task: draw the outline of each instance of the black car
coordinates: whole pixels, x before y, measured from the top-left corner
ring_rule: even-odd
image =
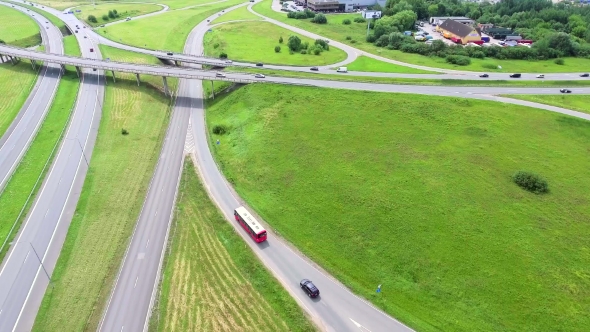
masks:
[[[520,78],[521,76],[521,74],[520,74],[514,73],[516,74],[511,74],[510,77],[513,78]]]
[[[487,78],[490,76],[487,74],[482,74],[480,75],[479,76],[479,77],[483,78]]]
[[[167,54],[168,56],[172,56],[174,54],[172,52],[168,52]]]
[[[310,70],[313,71],[319,71],[319,68],[317,67],[311,67]]]
[[[567,89],[560,89],[560,92],[563,93],[571,93],[571,90]]]
[[[303,279],[300,283],[300,287],[305,291],[310,298],[314,298],[318,296],[319,296],[320,293],[318,288],[311,281],[307,279]]]
[[[590,75],[589,73],[584,73],[579,76],[581,77],[589,77]]]
[[[256,66],[262,67],[263,65],[263,63],[257,63]]]

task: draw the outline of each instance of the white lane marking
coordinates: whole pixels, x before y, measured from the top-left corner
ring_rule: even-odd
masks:
[[[159,211],[156,211],[154,217],[156,217],[158,212]]]
[[[148,239],[146,245],[145,249],[146,248],[147,248],[149,244],[150,240],[151,239]]]
[[[124,328],[124,326],[122,326],[120,331],[122,332]]]
[[[137,283],[138,279],[138,276],[137,276],[134,284],[134,288],[136,288]]]
[[[349,318],[355,325],[356,326],[360,329],[366,331],[371,332],[370,330],[358,323],[351,318]]]

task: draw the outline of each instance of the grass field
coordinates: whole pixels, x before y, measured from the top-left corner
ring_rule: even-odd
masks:
[[[64,48],[64,52],[69,55],[76,56],[81,56],[81,52],[76,38],[74,35],[70,35],[63,38]]]
[[[116,41],[131,45],[153,49],[162,50],[168,50],[182,53],[187,36],[196,25],[207,17],[221,10],[242,2],[244,0],[228,0],[230,1],[201,6],[189,9],[169,12],[142,20],[131,21],[95,30],[102,35]]]
[[[138,217],[162,144],[169,117],[170,101],[161,92],[161,77],[142,76],[142,84],[138,88],[133,74],[117,73],[117,83],[110,81],[107,87],[101,123],[90,166],[78,204],[62,250],[52,277],[54,287],[47,290],[34,326],[35,331],[67,331],[96,330],[104,304],[107,299],[135,222]],[[151,57],[114,49],[101,45],[101,54],[114,60],[128,61],[133,58],[138,62],[150,63]],[[174,88],[177,80],[169,80],[169,84]],[[120,134],[123,128],[130,133],[126,136]]]
[[[556,331],[585,331],[590,324],[590,256],[587,252],[590,214],[590,179],[585,175],[590,164],[590,122],[550,112],[507,104],[448,97],[417,98],[410,95],[347,91],[302,87],[248,85],[230,94],[208,102],[207,117],[208,129],[219,124],[227,125],[228,133],[223,136],[212,135],[211,139],[220,139],[222,148],[213,150],[223,172],[239,193],[274,229],[357,293],[419,331]],[[511,175],[522,169],[538,173],[548,181],[551,193],[544,195],[530,194],[511,182]],[[383,284],[380,295],[373,291],[378,284]]]
[[[393,64],[381,61],[365,56],[359,56],[356,60],[351,63],[347,65],[349,71],[375,72],[398,73],[406,73],[429,74],[433,74],[436,72],[425,71],[408,67]]]
[[[205,55],[217,57],[224,51],[233,61],[262,62],[269,64],[302,65],[318,65],[333,64],[344,60],[348,57],[345,52],[332,46],[328,51],[322,51],[320,55],[295,53],[291,55],[286,42],[290,36],[296,36],[300,38],[302,43],[308,42],[310,46],[314,44],[314,40],[297,34],[267,22],[236,22],[225,24],[212,28],[213,31],[206,34],[204,39]],[[275,46],[281,46],[281,51],[278,53],[274,51]],[[281,36],[284,40],[282,44],[278,43]]]
[[[349,25],[343,25],[342,20],[346,18],[351,20],[355,17],[360,17],[360,13],[350,14],[335,14],[327,15],[328,24],[315,24],[305,20],[288,19],[285,14],[275,12],[270,8],[272,0],[265,0],[252,7],[256,12],[279,21],[295,26],[334,40],[348,44],[361,50],[395,60],[420,65],[438,68],[472,71],[495,72],[547,73],[560,72],[579,72],[586,68],[590,68],[590,59],[578,58],[565,58],[565,65],[556,65],[552,60],[540,61],[483,59],[471,59],[470,66],[458,66],[447,63],[444,58],[422,56],[384,48],[377,47],[365,41],[367,23],[353,23]],[[502,69],[491,70],[485,66],[493,66],[501,65]],[[349,35],[355,43],[345,39]]]
[[[505,97],[515,98],[559,107],[582,112],[590,114],[590,95],[506,95]]]
[[[2,103],[0,103],[0,137],[4,134],[6,130],[10,125],[22,107],[37,79],[37,72],[32,70],[30,63],[24,60],[13,66],[10,62],[6,63],[0,64],[0,94],[2,97]]]
[[[58,18],[54,15],[47,12],[41,9],[36,6],[27,5],[23,3],[13,2],[9,0],[4,0],[9,3],[13,3],[31,10],[38,13],[49,20],[52,24],[59,28],[64,35],[69,34],[69,30],[65,27],[65,23]]]
[[[241,20],[254,20],[258,21],[263,19],[247,10],[247,6],[244,6],[237,9],[231,11],[215,19],[211,22],[212,26],[214,24],[230,21]]]
[[[525,87],[553,87],[557,88],[568,87],[579,87],[590,86],[590,81],[583,81],[579,80],[569,81],[544,81],[492,80],[465,80],[443,79],[423,79],[401,78],[374,77],[331,74],[316,74],[309,72],[300,72],[280,70],[239,67],[226,67],[226,71],[246,73],[261,73],[272,76],[289,77],[318,79],[341,81],[373,83],[382,83],[404,85],[420,85],[443,86],[502,86]]]
[[[19,229],[18,225],[23,221],[30,206],[33,202],[35,195],[42,183],[37,181],[39,177],[43,178],[44,174],[49,170],[44,168],[47,162],[49,166],[54,156],[53,149],[60,140],[61,134],[67,123],[76,98],[79,82],[75,72],[67,71],[60,81],[53,103],[44,121],[37,134],[4,190],[0,195],[0,246],[8,236],[9,241],[15,237]],[[0,253],[0,258],[2,260],[8,249],[8,245]],[[17,225],[10,234],[11,227],[16,224]],[[31,200],[27,200],[32,192]],[[19,214],[24,209],[24,214]]]
[[[168,5],[172,9],[176,9],[213,2],[219,0],[145,0],[141,2],[147,3],[164,4]],[[84,5],[88,5],[92,4],[92,1],[82,1],[60,0],[36,0],[35,3],[51,7],[62,10],[67,8]],[[113,3],[112,1],[107,1],[99,0],[95,2],[99,5],[106,2]]]
[[[76,14],[77,17],[83,20],[90,25],[95,27],[99,25],[112,22],[126,19],[126,17],[133,17],[161,10],[163,7],[153,4],[146,4],[132,3],[128,4],[122,3],[103,3],[105,4],[100,4],[95,7],[91,5],[77,7],[76,10],[81,10],[82,12]],[[119,16],[119,17],[107,20],[103,20],[102,15],[108,15],[109,10],[116,10]],[[96,23],[88,21],[88,15],[94,15],[98,19]]]
[[[152,331],[253,331],[263,323],[265,331],[314,331],[313,327],[296,303],[282,287],[262,265],[255,254],[247,247],[210,200],[198,178],[191,160],[186,159],[179,192],[179,199],[171,233],[169,252],[162,277],[158,310],[152,316]]]
[[[41,44],[41,38],[38,24],[29,16],[15,9],[4,6],[0,6],[0,40],[3,40],[7,44],[25,48]]]

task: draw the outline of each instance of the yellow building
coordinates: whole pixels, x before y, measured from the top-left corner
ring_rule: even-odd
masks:
[[[466,24],[461,23],[450,19],[446,19],[443,23],[436,27],[436,30],[442,33],[445,38],[451,39],[454,37],[460,39],[462,44],[466,44],[470,42],[479,41],[481,40],[481,34],[478,28],[474,28],[473,26]]]

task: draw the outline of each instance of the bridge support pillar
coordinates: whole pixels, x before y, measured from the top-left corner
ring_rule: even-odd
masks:
[[[178,60],[175,60],[174,62],[176,66],[180,66],[180,64]]]
[[[163,76],[162,79],[163,79],[164,91],[164,92],[166,96],[170,96],[169,88],[168,87],[167,80],[166,76]]]
[[[17,64],[16,63],[15,57],[10,56],[10,59],[13,65]]]
[[[115,71],[113,70],[112,72],[113,82],[116,83],[115,75]]]
[[[79,66],[75,66],[76,72],[78,77],[82,76],[81,75],[81,71]]]
[[[33,70],[36,70],[36,61],[35,60],[31,60],[31,63]]]
[[[65,73],[66,69],[64,64],[60,64],[61,70],[61,74],[63,75]]]
[[[140,85],[140,77],[139,73],[136,73],[136,77],[138,86]]]
[[[0,54],[0,59],[3,64],[5,62],[4,57],[4,55]]]

